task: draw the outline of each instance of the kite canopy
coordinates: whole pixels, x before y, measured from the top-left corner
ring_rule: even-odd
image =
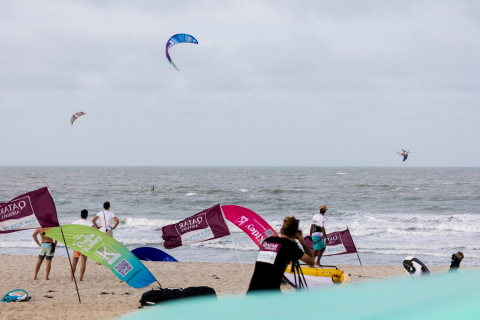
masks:
[[[193,36],[186,34],[176,34],[169,39],[166,45],[166,57],[167,59],[174,68],[178,71],[180,71],[179,70],[173,62],[170,57],[168,52],[171,47],[177,44],[184,43],[191,43],[198,44],[198,42]]]
[[[82,112],[78,112],[76,113],[72,116],[70,121],[73,126],[74,121],[78,118],[83,115],[86,115],[86,113]]]

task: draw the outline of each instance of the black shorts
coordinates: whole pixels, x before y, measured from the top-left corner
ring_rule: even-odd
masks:
[[[53,259],[53,255],[39,255],[38,259],[40,260],[44,260],[42,259],[46,258],[45,260],[49,261]]]

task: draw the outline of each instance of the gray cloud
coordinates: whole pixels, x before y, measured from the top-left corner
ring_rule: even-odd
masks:
[[[2,131],[0,165],[273,165],[388,166],[403,165],[391,149],[409,148],[413,153],[406,166],[479,166],[479,152],[473,147],[480,132],[479,53],[480,5],[471,1],[335,1],[227,1],[179,1],[2,1],[0,5],[0,127]],[[189,32],[199,40],[200,45],[179,45],[171,48],[171,56],[181,71],[175,71],[164,57],[165,44],[171,34]],[[68,120],[72,114],[80,110],[88,113],[72,127]]]

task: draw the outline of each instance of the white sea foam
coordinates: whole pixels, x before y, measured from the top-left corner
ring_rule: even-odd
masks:
[[[476,233],[480,232],[480,230],[479,226],[471,225],[473,224],[459,223],[455,224],[447,223],[443,223],[438,226],[439,229],[444,230],[450,230],[463,232],[472,233]]]
[[[39,246],[33,241],[0,241],[0,248],[38,248]]]
[[[246,189],[240,189],[239,191],[243,193],[248,192],[248,190]]]
[[[139,218],[135,218],[127,217],[128,218],[123,218],[119,219],[121,223],[126,225],[129,226],[149,226],[162,227],[171,224],[179,222],[181,220],[160,219]]]
[[[198,194],[196,193],[187,193],[186,197],[187,196],[193,196]]]
[[[410,250],[430,251],[439,250],[462,250],[467,249],[474,250],[478,250],[479,246],[469,246],[450,244],[441,244],[437,245],[429,244],[388,244],[384,245],[379,243],[374,243],[369,245],[360,243],[356,245],[357,249],[368,250],[378,250],[376,251],[385,250],[399,250],[397,251]]]
[[[440,257],[449,258],[451,257],[451,253],[432,252],[428,252],[421,250],[379,250],[361,249],[363,250],[357,249],[361,253],[372,253],[388,255],[403,255],[407,256],[411,255],[415,256],[416,255]]]
[[[206,241],[208,242],[203,242],[190,245],[193,246],[220,249],[232,249],[234,250],[235,248],[240,251],[258,251],[258,246],[252,242],[252,244],[246,245],[242,245],[236,244],[234,247],[233,243],[229,242],[217,243],[210,241]]]

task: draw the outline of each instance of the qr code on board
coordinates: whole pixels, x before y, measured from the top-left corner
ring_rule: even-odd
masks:
[[[274,234],[272,230],[269,229],[265,231],[266,236],[269,237],[273,236]]]
[[[130,271],[133,269],[132,265],[127,261],[124,259],[123,259],[113,268],[123,276],[121,277],[125,277],[128,273]]]

